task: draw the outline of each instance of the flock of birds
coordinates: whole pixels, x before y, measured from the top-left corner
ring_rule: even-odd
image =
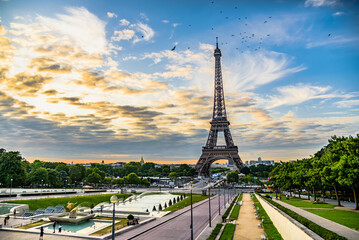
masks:
[[[229,37],[234,38],[234,42],[238,44],[242,44],[240,46],[235,48],[236,50],[240,50],[242,54],[244,50],[252,50],[257,51],[261,49],[262,44],[265,39],[270,37],[271,36],[270,32],[262,35],[248,32],[251,30],[244,30],[244,31],[237,34],[230,34]],[[248,26],[247,17],[241,18],[239,16],[238,21],[243,24],[243,29],[248,29]],[[263,20],[263,24],[266,25],[270,24],[270,20],[272,19],[272,16],[270,16]],[[178,44],[174,45],[171,51],[175,51],[177,46],[177,45]],[[223,10],[219,10],[219,14],[223,14]],[[228,42],[222,42],[222,45],[228,44]],[[189,23],[188,28],[190,28],[193,26]],[[213,31],[216,29],[212,26],[211,29]],[[212,5],[216,2],[212,1],[210,2]],[[238,7],[234,5],[234,9],[238,9]],[[229,18],[227,15],[225,18],[227,21]],[[328,37],[332,36],[329,32]],[[189,45],[187,48],[190,49]]]

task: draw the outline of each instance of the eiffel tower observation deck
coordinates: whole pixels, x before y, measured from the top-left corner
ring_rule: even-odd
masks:
[[[226,112],[224,95],[222,74],[221,67],[221,57],[222,55],[220,50],[218,47],[218,37],[216,40],[216,49],[214,50],[215,64],[214,94],[213,115],[211,123],[210,121],[211,126],[206,144],[202,149],[202,153],[196,165],[195,169],[197,175],[202,176],[208,176],[211,174],[209,172],[211,164],[216,161],[224,159],[230,161],[237,167],[238,171],[242,168],[243,164],[239,156],[238,151],[238,147],[234,144],[232,136],[229,127],[230,123],[227,119],[227,114]],[[219,132],[223,132],[225,143],[225,145],[217,145],[218,135]]]

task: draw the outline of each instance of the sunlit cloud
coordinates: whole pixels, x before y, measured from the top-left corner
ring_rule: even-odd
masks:
[[[307,7],[312,6],[314,7],[329,6],[337,5],[336,4],[340,1],[336,0],[306,0],[304,4],[306,8]]]

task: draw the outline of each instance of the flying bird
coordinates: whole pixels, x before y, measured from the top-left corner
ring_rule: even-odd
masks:
[[[173,51],[176,49],[176,45],[170,50]]]
[[[264,23],[267,23],[267,21],[264,21]]]
[[[332,35],[329,33],[328,36],[329,37]]]

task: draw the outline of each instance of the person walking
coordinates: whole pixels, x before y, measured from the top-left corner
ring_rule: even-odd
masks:
[[[16,218],[16,209],[14,209],[14,218]]]
[[[53,233],[55,233],[56,225],[56,221],[54,221],[53,226]]]
[[[62,229],[62,225],[60,223],[59,228],[59,233],[61,233]]]
[[[44,229],[42,226],[40,229],[40,236],[39,240],[43,240],[44,230]]]
[[[7,222],[7,218],[5,216],[4,218],[4,226],[6,226]]]

